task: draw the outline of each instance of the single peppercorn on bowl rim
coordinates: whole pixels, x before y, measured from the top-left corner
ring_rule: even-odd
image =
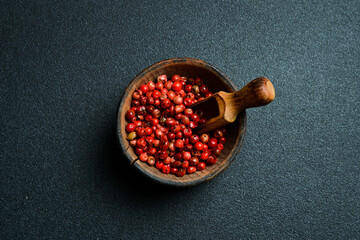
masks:
[[[142,85],[152,81],[156,82],[157,77],[161,75],[166,75],[170,77],[175,74],[182,76],[195,78],[200,77],[212,92],[224,91],[233,92],[237,90],[233,82],[224,74],[212,65],[202,60],[191,58],[172,58],[155,63],[148,67],[138,74],[129,84],[125,90],[118,106],[117,117],[117,126],[116,128],[118,141],[122,151],[128,162],[131,165],[148,178],[159,183],[176,187],[182,187],[193,186],[210,180],[222,173],[234,160],[242,145],[244,140],[246,129],[246,111],[241,112],[234,123],[229,124],[227,127],[226,140],[223,151],[217,158],[217,162],[213,165],[207,166],[204,170],[189,174],[188,173],[181,177],[171,174],[165,174],[160,171],[154,166],[149,166],[147,163],[140,161],[134,150],[127,139],[128,134],[125,129],[127,122],[125,118],[125,113],[131,106],[132,93]]]

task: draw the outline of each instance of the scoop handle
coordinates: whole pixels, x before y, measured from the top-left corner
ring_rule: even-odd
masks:
[[[263,106],[273,101],[275,97],[275,90],[270,80],[264,77],[260,77],[253,80],[246,85],[240,90],[236,92],[232,93],[231,100],[234,110],[238,113],[244,110],[244,109]]]

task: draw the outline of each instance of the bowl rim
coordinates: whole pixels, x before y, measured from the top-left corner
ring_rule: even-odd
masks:
[[[131,165],[137,169],[142,175],[147,177],[153,181],[157,183],[164,184],[169,186],[178,187],[188,187],[197,185],[201,183],[206,182],[210,180],[219,175],[228,168],[235,159],[241,148],[243,144],[245,138],[247,126],[247,117],[246,110],[243,111],[243,132],[240,136],[238,143],[234,148],[232,155],[228,161],[228,164],[224,168],[207,178],[196,179],[192,181],[188,182],[181,182],[164,179],[157,178],[153,175],[143,169],[139,167],[135,164],[136,160],[132,162],[132,157],[125,151],[126,147],[122,140],[120,118],[123,101],[128,94],[129,89],[130,89],[136,84],[134,80],[138,79],[147,73],[153,70],[163,66],[169,63],[180,62],[184,62],[189,61],[196,62],[212,70],[217,74],[236,92],[237,88],[233,82],[223,73],[219,69],[213,65],[205,61],[198,59],[194,58],[180,57],[171,58],[159,61],[147,67],[134,77],[125,89],[122,95],[118,104],[117,110],[116,123],[116,130],[117,140],[123,154],[129,161]]]

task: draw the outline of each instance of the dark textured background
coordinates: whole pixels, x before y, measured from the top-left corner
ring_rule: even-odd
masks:
[[[0,10],[1,43],[0,128],[1,139],[0,146],[0,239],[230,239],[247,238],[324,239],[331,238],[354,239],[360,237],[360,106],[360,48],[360,1],[309,1],[303,2],[243,1],[124,1],[120,2],[98,1],[22,1],[1,1]],[[126,165],[116,146],[115,129],[116,107],[125,87],[134,76],[150,64],[168,58],[180,56],[199,58],[215,65],[236,82],[238,87],[259,76],[266,76],[273,81],[277,94],[275,101],[268,106],[248,111],[248,127],[244,145],[233,164],[221,175],[212,181],[190,189],[170,189],[149,183]]]

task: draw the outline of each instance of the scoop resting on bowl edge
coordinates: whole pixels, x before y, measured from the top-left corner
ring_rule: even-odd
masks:
[[[178,177],[172,174],[165,174],[161,172],[156,168],[140,161],[126,138],[127,136],[125,129],[127,122],[125,118],[125,113],[130,107],[133,92],[142,85],[152,81],[156,81],[157,77],[164,74],[170,77],[175,74],[193,78],[200,77],[213,93],[220,91],[233,92],[237,90],[235,86],[228,77],[221,72],[215,67],[208,63],[201,60],[189,58],[173,58],[155,63],[144,70],[132,80],[125,90],[118,107],[117,118],[117,135],[120,146],[127,161],[143,174],[153,180],[159,183],[177,187],[193,186],[212,179],[224,171],[231,163],[235,158],[239,151],[243,143],[246,129],[246,110],[239,113],[235,121],[227,126],[226,141],[221,155],[217,157],[217,163],[207,167],[202,171],[197,171],[192,174],[187,174],[182,177]]]

